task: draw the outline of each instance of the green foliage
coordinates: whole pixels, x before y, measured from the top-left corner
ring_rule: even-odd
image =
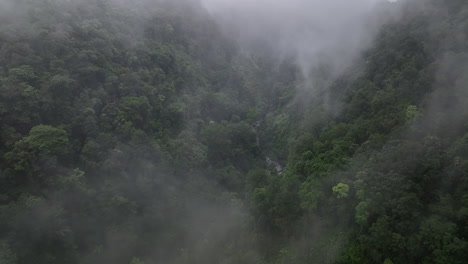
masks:
[[[356,213],[355,218],[356,223],[363,225],[367,223],[368,218],[370,215],[368,211],[368,206],[369,206],[368,202],[362,201],[357,205],[355,209]]]
[[[301,199],[301,206],[305,209],[311,211],[315,210],[318,206],[320,201],[323,197],[322,186],[323,188],[322,183],[319,179],[315,179],[309,178],[306,182],[302,184],[301,189],[299,194]]]
[[[143,127],[145,123],[147,123],[147,119],[150,114],[152,109],[147,97],[143,96],[139,97],[133,97],[122,97],[120,105],[121,113],[119,117],[124,121],[130,122],[139,128]]]
[[[384,259],[386,260],[382,263],[385,264],[393,264],[395,263],[391,261],[391,260],[387,258],[388,259]]]
[[[364,251],[360,246],[359,244],[355,242],[356,243],[351,243],[347,246],[346,251],[342,254],[340,258],[339,263],[348,264],[368,263],[369,262],[364,253]]]
[[[67,150],[68,139],[67,134],[63,129],[55,128],[51,126],[43,125],[39,125],[32,128],[29,133],[29,136],[25,137],[22,142],[18,142],[19,145],[24,144],[31,148],[34,152],[35,151],[40,154],[45,155],[57,155],[64,154]]]
[[[138,258],[134,257],[130,262],[130,264],[143,264],[145,263]]]
[[[406,111],[406,118],[407,122],[411,122],[412,121],[420,115],[416,106],[412,105],[409,105]]]
[[[349,192],[349,185],[342,183],[338,183],[337,185],[332,188],[333,192],[336,196],[338,198],[344,198],[348,196]]]
[[[9,73],[11,78],[12,78],[16,81],[21,82],[32,84],[37,78],[36,74],[34,73],[34,69],[29,65],[24,65],[17,68],[10,69]]]

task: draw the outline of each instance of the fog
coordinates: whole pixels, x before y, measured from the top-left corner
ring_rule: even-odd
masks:
[[[331,0],[327,1],[319,0],[280,0],[276,1],[262,0],[256,1],[242,0],[238,1],[226,0],[201,0],[207,9],[223,27],[224,31],[235,38],[245,47],[255,47],[257,51],[271,50],[276,58],[294,57],[306,80],[305,86],[309,89],[321,89],[325,87],[317,87],[317,80],[310,80],[311,72],[318,67],[326,67],[326,76],[320,76],[326,80],[323,85],[327,85],[346,70],[360,54],[364,50],[370,45],[379,27],[386,19],[378,10],[379,4],[384,4],[389,2],[374,0]]]

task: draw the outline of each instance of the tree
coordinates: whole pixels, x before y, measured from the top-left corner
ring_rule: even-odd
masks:
[[[338,198],[344,198],[348,196],[349,192],[349,185],[342,183],[338,183],[337,185],[332,188],[333,192],[336,196]]]
[[[66,131],[62,129],[46,125],[39,125],[32,128],[29,133],[29,136],[25,137],[19,144],[24,144],[28,145],[31,149],[39,154],[47,156],[63,154],[67,152],[68,137]]]

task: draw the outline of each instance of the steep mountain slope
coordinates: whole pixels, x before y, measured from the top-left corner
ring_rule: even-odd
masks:
[[[347,78],[338,80],[332,88],[336,97],[341,97],[343,112],[336,118],[324,118],[317,130],[309,125],[303,129],[306,118],[296,118],[296,113],[284,110],[277,118],[288,121],[287,128],[295,127],[282,139],[291,146],[286,171],[278,178],[255,190],[254,198],[258,215],[266,220],[262,225],[285,239],[283,244],[276,245],[282,254],[272,256],[271,261],[282,261],[286,263],[318,263],[329,262],[352,263],[447,263],[462,263],[467,259],[466,214],[466,150],[467,114],[466,101],[467,51],[466,24],[467,5],[462,1],[448,3],[437,1],[415,1],[398,3],[402,13],[398,20],[385,26],[379,35],[373,48],[366,52],[360,71]],[[347,249],[339,256],[342,248]]]
[[[133,257],[143,257],[160,261],[203,262],[209,248],[224,245],[230,231],[243,223],[242,209],[234,203],[236,197],[228,192],[240,190],[241,176],[255,165],[258,149],[252,130],[247,122],[215,123],[236,115],[245,117],[250,98],[233,67],[234,48],[221,35],[203,11],[190,3],[165,1],[130,4],[111,1],[9,1],[2,4],[0,32],[2,61],[0,107],[1,129],[1,227],[2,263],[129,263]],[[185,254],[201,260],[185,260]],[[206,245],[195,243],[206,239]],[[220,227],[214,231],[211,225]]]

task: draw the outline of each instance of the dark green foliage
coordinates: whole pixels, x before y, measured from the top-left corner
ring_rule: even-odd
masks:
[[[456,24],[466,22],[466,16],[462,18],[468,7],[465,3],[459,2],[458,9],[451,9],[451,13],[446,13],[437,1],[420,1],[431,7],[427,13],[422,12],[418,3],[399,3],[404,10],[401,21],[389,24],[383,28],[372,49],[368,51],[360,69],[353,78],[339,83],[345,92],[335,96],[343,98],[343,114],[328,123],[317,123],[321,128],[317,133],[313,126],[304,131],[303,120],[290,117],[287,124],[279,127],[294,127],[295,131],[273,140],[290,143],[288,165],[283,177],[298,179],[297,188],[289,188],[286,183],[282,189],[297,193],[284,194],[278,190],[274,195],[281,200],[268,199],[268,189],[274,190],[274,181],[255,192],[259,206],[267,207],[262,211],[271,212],[267,226],[284,219],[284,213],[276,208],[282,206],[289,196],[300,200],[294,204],[287,204],[289,220],[280,225],[284,233],[299,236],[298,241],[310,240],[310,247],[293,253],[315,263],[333,262],[348,263],[456,263],[466,260],[466,231],[456,212],[464,207],[460,201],[464,201],[466,184],[462,175],[454,172],[453,167],[460,166],[467,157],[458,156],[454,158],[449,150],[464,140],[456,141],[466,133],[466,107],[459,99],[466,100],[466,79],[459,74],[466,74],[466,64],[464,55],[468,47],[457,41],[461,31],[452,30],[444,36],[460,44],[455,48],[448,42],[434,44],[435,40],[440,41],[443,28],[442,21],[449,20]],[[341,257],[327,261],[325,246],[321,248],[316,244],[322,242],[331,247],[332,236],[329,230],[341,230],[341,241],[349,241],[346,246],[341,246]],[[315,241],[303,237],[304,228],[291,228],[303,222],[309,227],[323,222],[321,234],[315,236]],[[440,230],[448,236],[438,238],[437,243],[424,235],[429,229]],[[275,129],[275,121],[288,114],[285,110],[273,117],[269,129]],[[295,204],[300,204],[302,210],[294,212]],[[290,251],[298,250],[293,245],[283,250]],[[284,236],[282,241],[290,241],[290,237]],[[318,255],[313,252],[316,247],[320,248]]]
[[[236,193],[243,191],[244,175],[258,163],[259,151],[255,135],[249,124],[237,118],[229,122],[234,114],[242,115],[246,112],[233,107],[244,94],[226,89],[229,83],[220,76],[228,73],[218,69],[228,68],[234,51],[199,7],[187,2],[174,5],[170,1],[136,4],[134,11],[113,1],[9,1],[0,12],[2,23],[0,27],[1,48],[0,95],[1,144],[0,181],[0,219],[1,263],[144,263],[154,260],[175,263],[204,263],[232,255],[233,260],[252,257],[237,256],[234,248],[222,255],[214,254],[216,247],[227,248],[236,240],[225,240],[223,233],[239,229],[244,219],[242,205],[235,205]],[[205,114],[202,94],[211,94],[216,90],[216,106],[224,110],[217,120],[224,122],[225,130],[218,133],[207,124],[214,118]],[[215,141],[207,136],[210,131],[222,141],[227,140],[224,151],[227,161],[217,155],[223,146],[215,147]],[[209,238],[208,243],[199,249],[194,242]],[[220,227],[212,230],[204,221]],[[8,16],[8,12],[16,13],[14,17]],[[240,240],[243,233],[235,233]]]

